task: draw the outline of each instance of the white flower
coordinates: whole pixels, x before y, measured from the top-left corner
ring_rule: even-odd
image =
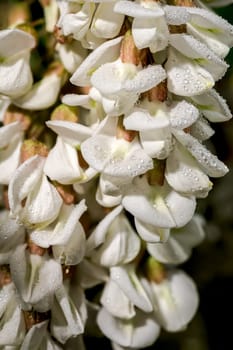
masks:
[[[205,44],[214,52],[220,57],[225,57],[228,53],[230,48],[233,44],[233,35],[232,37],[233,30],[233,26],[224,19],[219,16],[213,12],[208,10],[195,7],[191,7],[187,9],[191,17],[187,24],[187,33],[192,35]]]
[[[10,209],[13,216],[21,221],[27,226],[32,227],[36,225],[41,226],[45,226],[56,219],[62,205],[62,199],[55,188],[48,180],[46,176],[43,172],[43,168],[45,159],[39,156],[35,156],[30,158],[18,167],[9,185],[9,193],[8,191]],[[21,202],[26,199],[24,206]]]
[[[44,171],[47,176],[52,180],[55,180],[62,184],[71,184],[79,182],[80,183],[88,181],[98,173],[91,167],[84,169],[82,167],[79,163],[77,150],[79,149],[82,142],[92,135],[92,130],[88,127],[81,124],[64,121],[49,121],[45,124],[51,129],[58,134],[57,140],[55,145],[50,152],[45,162]]]
[[[149,47],[151,52],[156,52],[165,49],[168,44],[168,39],[169,33],[168,28],[164,14],[164,12],[157,2],[140,1],[140,4],[127,1],[118,1],[115,6],[115,11],[129,16],[134,17],[132,24],[132,33],[134,40],[136,46],[140,49],[144,48]]]
[[[37,245],[41,247],[47,248],[51,245],[55,260],[56,260],[67,265],[75,265],[79,263],[82,259],[84,255],[85,251],[85,233],[83,228],[79,220],[82,215],[87,208],[83,200],[77,205],[67,205],[63,204],[62,208],[55,222],[45,228],[41,230],[36,230],[32,231],[30,236],[32,241]]]
[[[84,332],[84,327],[87,316],[87,312],[85,302],[85,298],[84,293],[80,287],[76,285],[74,286],[65,286],[63,285],[55,291],[55,296],[53,304],[51,310],[51,321],[50,325],[51,333],[60,343],[64,344],[69,338],[74,337]]]
[[[5,210],[0,212],[0,263],[3,264],[8,264],[11,256],[14,250],[19,244],[23,244],[25,239],[25,230],[23,226],[18,223],[13,219],[9,217],[9,211]]]
[[[81,151],[84,158],[91,167],[104,174],[117,177],[128,179],[144,173],[153,167],[152,160],[142,149],[136,136],[133,141],[129,142],[122,138],[117,138],[117,118],[110,118],[106,117],[100,125],[96,133],[81,144]]]
[[[57,43],[56,48],[59,54],[61,60],[64,66],[69,73],[73,74],[85,58],[87,55],[87,50],[81,46],[80,42],[73,39],[71,43],[66,43],[66,42],[63,44]]]
[[[168,157],[166,162],[165,177],[169,185],[175,190],[182,194],[187,195],[194,195],[197,197],[207,197],[208,193],[212,188],[212,183],[209,178],[196,159],[192,156],[190,154],[185,147],[184,147],[177,141],[173,150]]]
[[[133,318],[129,320],[113,317],[105,308],[101,308],[97,316],[97,321],[98,325],[105,336],[106,336],[114,342],[124,347],[134,348],[138,349],[152,345],[159,336],[160,328],[153,316],[153,314],[146,314],[139,310],[137,310],[136,314]]]
[[[125,194],[122,203],[125,209],[134,215],[136,224],[139,224],[146,227],[148,224],[158,228],[166,228],[181,227],[191,220],[195,210],[196,204],[195,198],[192,196],[184,196],[175,191],[165,182],[163,186],[153,186],[149,185],[146,178],[144,177],[134,179],[134,186],[131,186]]]
[[[81,40],[84,36],[89,28],[95,9],[95,4],[91,3],[78,4],[76,3],[77,4],[72,4],[74,13],[69,13],[69,7],[67,12],[63,10],[63,12],[62,16],[57,24],[60,28],[61,26],[62,31],[65,36],[72,34],[73,38],[77,40]],[[64,0],[63,2],[60,3],[64,3]]]
[[[133,260],[139,252],[140,248],[140,241],[138,237],[125,216],[122,212],[122,206],[117,206],[114,210],[104,217],[104,219],[97,225],[95,229],[91,234],[87,241],[87,254],[91,259],[93,261],[101,265],[106,266],[113,266],[127,263]]]
[[[136,268],[134,264],[129,264],[121,266],[115,266],[110,268],[110,279],[115,282],[132,303],[136,307],[146,313],[150,313],[153,309],[150,298],[149,297],[143,286],[143,278],[139,277],[136,272]]]
[[[118,37],[107,41],[91,52],[74,73],[70,79],[71,83],[78,86],[90,86],[90,80],[91,76],[96,69],[101,65],[105,63],[114,61],[119,57],[120,53],[120,48],[122,37]]]
[[[13,103],[21,108],[32,110],[42,110],[47,108],[51,106],[56,102],[61,86],[61,79],[62,77],[55,73],[44,76],[39,82],[36,82],[26,94],[22,94],[19,98],[13,100]]]
[[[32,84],[32,75],[29,62],[30,55],[30,51],[35,45],[35,39],[29,34],[23,31],[16,29],[8,29],[0,31],[0,94],[15,98],[20,96],[26,93],[30,88]]]
[[[23,340],[25,335],[25,325],[23,315],[14,284],[10,283],[3,286],[0,291],[0,346],[5,349],[6,344],[10,346],[15,347],[14,346],[18,348]]]
[[[147,247],[149,254],[155,258],[159,262],[167,264],[179,264],[185,262],[189,258],[191,254],[192,248],[199,244],[203,240],[204,236],[204,232],[202,226],[202,219],[198,216],[194,216],[188,224],[181,228],[177,229],[171,229],[169,237],[167,241],[162,243],[147,243]]]
[[[0,128],[0,184],[9,184],[10,181],[20,163],[20,153],[23,137],[22,124],[19,122],[13,122]]]
[[[147,291],[150,295],[154,309],[156,319],[164,329],[171,332],[175,332],[184,329],[193,317],[198,307],[198,295],[196,287],[192,280],[183,272],[179,270],[172,270],[167,273],[167,277],[160,283],[152,282],[147,282],[147,286],[146,288],[146,281],[143,281]]]
[[[207,92],[203,94],[194,96],[191,97],[192,103],[194,103],[199,110],[201,111],[205,118],[206,118],[211,122],[223,122],[228,120],[231,119],[232,115],[230,110],[226,102],[219,94],[216,90],[212,89]]]
[[[91,31],[95,36],[106,39],[113,38],[119,34],[122,25],[124,20],[124,15],[119,14],[114,11],[114,6],[117,1],[113,1],[109,2],[104,1],[99,4],[93,18],[91,26]]]
[[[105,63],[92,74],[91,79],[92,85],[101,93],[103,107],[106,113],[111,116],[118,116],[125,113],[130,110],[139,98],[139,94],[144,92],[159,84],[161,82],[166,78],[166,74],[161,65],[152,65],[143,69],[131,63],[124,63],[119,59],[111,63]]]
[[[12,279],[23,302],[29,306],[33,306],[38,312],[46,312],[51,308],[55,291],[62,285],[62,272],[60,264],[59,264],[46,255],[42,256],[31,254],[26,250],[26,245],[18,245],[13,254],[10,260],[10,266]]]

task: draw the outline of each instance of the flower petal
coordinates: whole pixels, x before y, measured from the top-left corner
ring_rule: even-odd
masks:
[[[142,348],[146,347],[154,343],[157,338],[159,334],[160,329],[158,325],[155,320],[153,315],[143,313],[139,310],[137,311],[137,315],[132,319],[128,321],[113,317],[104,307],[99,312],[97,318],[97,323],[102,331],[108,338],[117,343],[125,347]]]
[[[193,155],[204,170],[209,176],[215,177],[219,177],[225,175],[228,171],[228,169],[215,155],[211,154],[209,150],[191,135],[180,130],[174,130],[174,135],[183,146]]]
[[[228,65],[215,54],[204,44],[190,35],[186,34],[182,34],[171,34],[169,38],[170,43],[174,48],[187,57],[191,58],[199,64],[208,71],[210,72],[215,81],[221,79],[226,72]]]
[[[116,38],[105,42],[96,49],[90,53],[86,59],[85,59],[72,76],[70,80],[72,84],[80,86],[90,86],[90,79],[93,72],[102,64],[113,61],[119,57],[119,53],[122,37],[118,37]]]
[[[22,52],[28,51],[35,47],[35,41],[34,37],[25,31],[17,29],[13,28],[15,29],[9,29],[1,30],[0,35],[0,54],[1,60],[4,59],[8,58],[15,55],[22,54]]]
[[[209,179],[207,175],[201,170],[197,162],[184,147],[183,147],[177,142],[173,150],[170,154],[166,162],[166,166],[165,175],[166,179],[171,187],[177,191],[186,195],[194,195],[197,197],[206,197],[208,193],[212,188],[212,184]]]
[[[135,316],[135,312],[134,307],[132,303],[117,284],[113,281],[109,279],[109,282],[105,284],[105,286],[100,300],[102,305],[110,312],[113,316],[126,319],[129,319]]]
[[[151,302],[140,281],[136,273],[133,265],[126,265],[120,266],[111,267],[110,272],[110,276],[113,281],[115,281],[132,303],[140,309],[147,313],[152,311],[152,306]]]
[[[191,98],[193,102],[197,107],[209,121],[214,122],[223,122],[228,120],[232,118],[232,114],[225,100],[220,96],[216,90],[212,89],[210,90],[204,94],[197,96],[192,96]]]
[[[45,109],[53,105],[57,100],[61,85],[61,77],[56,74],[51,74],[46,76],[41,80],[33,85],[29,92],[22,96],[21,96],[13,101],[15,105],[19,106],[21,108],[33,110],[40,110]]]
[[[172,105],[169,112],[169,116],[170,122],[172,127],[178,129],[184,129],[189,127],[197,120],[199,116],[199,112],[197,108],[193,105],[183,100]]]
[[[183,96],[189,96],[198,95],[203,93],[211,89],[214,85],[214,80],[211,74],[205,69],[201,67],[193,60],[187,58],[171,48],[169,50],[169,56],[165,66],[167,73],[168,89],[175,94]]]
[[[91,29],[92,33],[98,37],[109,39],[109,38],[113,38],[119,34],[117,33],[119,33],[124,20],[124,15],[117,13],[114,9],[115,2],[104,2],[100,3],[94,15],[92,22]]]
[[[68,143],[65,143],[61,137],[57,137],[56,145],[51,149],[47,158],[46,159],[44,169],[45,174],[52,180],[55,180],[62,184],[71,184],[80,180],[83,176],[83,171],[79,164],[77,150]]]
[[[42,174],[42,168],[44,164],[45,159],[39,156],[35,156],[30,158],[21,165],[16,171],[9,185],[8,195],[9,197],[9,203],[11,211],[14,216],[18,214],[22,209],[21,201],[25,199],[27,196],[33,189],[39,180]]]

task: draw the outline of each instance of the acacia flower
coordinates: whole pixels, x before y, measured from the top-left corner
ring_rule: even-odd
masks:
[[[0,30],[0,118],[3,122],[0,131],[0,190],[2,211],[0,215],[0,346],[4,349],[77,349],[84,350],[89,331],[93,337],[102,335],[108,338],[114,350],[139,349],[152,345],[158,338],[162,329],[168,332],[182,331],[193,318],[198,307],[199,298],[194,281],[177,266],[188,260],[194,247],[204,239],[204,219],[196,213],[197,199],[206,197],[213,186],[211,179],[224,176],[229,168],[205,146],[214,134],[212,123],[230,120],[231,113],[227,103],[215,89],[215,85],[226,73],[228,66],[224,59],[233,45],[233,27],[222,18],[215,14],[200,0],[155,1],[151,0],[38,0],[45,18],[40,18],[32,12],[27,24],[17,22],[17,27]],[[213,0],[211,4],[217,7],[221,1]]]

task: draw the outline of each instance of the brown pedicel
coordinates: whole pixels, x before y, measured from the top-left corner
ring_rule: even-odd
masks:
[[[25,162],[28,159],[36,155],[39,155],[43,157],[47,157],[49,152],[48,149],[46,145],[36,140],[32,140],[30,139],[24,141],[21,148],[21,154],[20,159],[21,163]]]
[[[128,142],[132,142],[135,137],[136,137],[137,133],[137,131],[133,130],[126,130],[123,124],[123,117],[119,117],[117,128],[116,138],[121,139],[123,139],[127,141]]]
[[[6,285],[10,284],[12,282],[11,278],[10,269],[9,265],[1,265],[0,268],[0,288],[1,288]]]
[[[34,310],[30,310],[30,311],[23,310],[22,312],[23,312],[26,329],[27,331],[31,329],[33,326],[37,324],[47,320],[50,319],[50,314],[49,310],[48,312],[41,313]]]
[[[62,199],[65,204],[69,205],[73,204],[77,202],[77,196],[75,191],[74,190],[72,185],[64,185],[59,183],[55,181],[52,182]]]
[[[139,50],[136,46],[134,42],[132,34],[130,30],[128,30],[124,36],[123,40],[122,41],[120,52],[120,57],[122,62],[125,63],[129,63],[133,64],[137,66],[141,64],[143,67],[147,65],[148,57],[148,52],[149,52],[147,48],[145,49]]]
[[[29,238],[28,237],[27,247],[30,253],[30,254],[35,255],[43,256],[45,253],[47,249],[41,247],[37,245]]]
[[[6,125],[17,121],[21,123],[22,130],[24,131],[28,130],[31,125],[32,122],[31,117],[28,111],[24,111],[24,110],[12,105],[8,107],[8,108],[4,115],[4,117],[3,124]]]

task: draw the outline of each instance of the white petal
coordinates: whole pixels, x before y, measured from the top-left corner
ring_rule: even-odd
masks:
[[[55,180],[62,184],[71,184],[77,181],[83,177],[83,171],[79,164],[78,159],[78,155],[76,149],[69,144],[64,142],[61,137],[58,137],[55,146],[51,150],[45,162],[44,171],[47,176],[52,180]]]
[[[29,194],[22,212],[22,220],[31,225],[36,224],[47,224],[55,220],[60,210],[63,201],[61,197],[54,186],[50,183],[44,174],[42,178],[39,182],[35,187]]]
[[[210,125],[207,120],[203,117],[199,117],[199,119],[191,126],[190,130],[190,134],[201,142],[207,140],[213,136],[215,132]]]
[[[212,188],[212,184],[209,179],[207,175],[201,170],[197,162],[190,154],[186,149],[177,143],[174,149],[170,154],[166,162],[166,168],[165,175],[166,179],[171,187],[177,191],[186,195],[194,195],[197,197],[205,197]]]
[[[23,52],[28,51],[35,47],[35,40],[33,36],[26,32],[22,30],[17,29],[13,28],[15,29],[9,29],[1,30],[0,35],[0,55],[1,59],[4,59],[9,57],[12,56],[20,54]]]
[[[144,241],[153,243],[158,242],[163,242],[167,241],[168,238],[170,233],[170,229],[156,227],[154,226],[141,221],[139,219],[135,218],[135,224],[137,232]]]
[[[178,25],[185,24],[187,23],[191,16],[187,10],[187,8],[182,6],[173,6],[165,5],[163,8],[163,9],[165,13],[167,23],[171,25]]]
[[[10,346],[8,347],[14,349],[23,341],[25,334],[25,326],[23,316],[20,305],[19,306],[18,300],[13,283],[3,286],[0,291],[0,318],[1,316],[0,325],[0,346],[6,349],[6,344]],[[14,332],[11,330],[14,329]]]
[[[50,322],[51,333],[57,340],[63,344],[71,337],[74,337],[84,332],[84,323],[79,312],[71,298],[70,298],[63,285],[56,291],[55,296],[54,303],[51,310],[51,324]],[[81,293],[77,290],[79,294]]]
[[[186,34],[171,34],[169,38],[171,44],[174,48],[187,57],[191,58],[199,64],[208,71],[210,72],[215,81],[221,79],[226,72],[228,65],[215,54],[204,44],[190,35]]]
[[[115,208],[108,214],[104,217],[96,227],[94,231],[91,234],[87,241],[87,255],[88,257],[93,249],[94,249],[103,243],[108,232],[108,229],[115,219],[119,214],[122,210],[122,206],[120,204],[119,206]]]
[[[186,274],[179,270],[175,270],[175,271],[168,274],[168,279],[163,282],[159,284],[153,283],[152,288],[154,295],[154,299],[156,314],[159,320],[159,322],[165,330],[174,332],[175,331],[182,330],[190,321],[193,317],[197,309],[198,305],[198,296],[197,292],[196,287],[193,282]]]
[[[142,348],[146,347],[154,343],[157,338],[159,334],[159,327],[154,318],[151,314],[145,314],[138,310],[137,315],[133,319],[128,321],[117,318],[112,317],[110,313],[103,307],[99,312],[97,318],[97,323],[104,335],[113,341],[125,347]]]
[[[132,303],[140,309],[147,313],[152,311],[152,306],[151,302],[140,281],[132,265],[126,265],[124,266],[119,266],[111,267],[110,272],[110,276],[113,281],[115,281]]]
[[[91,29],[92,33],[98,37],[105,38],[109,39],[114,37],[117,36],[120,30],[124,20],[124,15],[119,14],[114,11],[113,10],[114,4],[115,6],[114,2],[102,2],[104,3],[100,3],[94,15],[92,22]]]
[[[140,147],[137,141],[130,143],[122,139],[114,139],[104,135],[97,135],[94,137],[92,137],[82,143],[81,147],[82,155],[89,165],[98,171],[102,172],[108,175],[124,177],[134,177],[138,175],[142,174],[153,167],[152,160]]]
[[[228,120],[232,118],[232,115],[230,110],[225,100],[220,96],[216,90],[212,89],[207,92],[207,93],[197,96],[193,96],[191,97],[193,102],[195,103],[197,107],[209,121],[214,122],[223,122]]]
[[[132,25],[132,33],[135,44],[139,49],[141,49],[149,47],[152,53],[163,50],[167,47],[168,43],[168,39],[169,33],[167,24],[164,17],[163,16],[156,18],[135,18]]]
[[[154,244],[148,243],[147,246],[148,252],[157,260],[162,263],[169,264],[179,264],[184,262],[190,257],[192,248],[199,244],[203,240],[204,236],[204,232],[202,226],[201,221],[199,217],[194,217],[187,225],[179,229],[172,229],[168,241],[162,244]]]
[[[191,135],[180,130],[174,130],[174,134],[175,136],[182,145],[193,155],[204,170],[209,176],[214,177],[219,177],[225,175],[228,171],[228,169],[215,155],[211,154],[209,150]]]
[[[68,105],[71,106],[83,106],[85,108],[89,107],[90,109],[91,100],[89,96],[87,95],[69,94],[63,96],[62,101],[63,103]]]
[[[190,126],[197,120],[199,116],[199,112],[197,108],[191,104],[183,100],[183,101],[173,104],[170,109],[169,113],[169,117],[171,125],[174,128],[180,129],[184,129]]]
[[[119,214],[114,220],[108,230],[103,244],[99,248],[92,252],[91,259],[101,265],[106,266],[113,266],[121,264],[125,264],[131,261],[136,257],[139,252],[140,248],[140,240],[126,218],[123,214]]]
[[[33,80],[31,71],[29,63],[29,55],[27,53],[19,57],[17,56],[7,60],[0,65],[0,93],[11,97],[16,98],[25,94],[31,87]]]
[[[150,111],[143,108],[134,108],[134,109],[130,114],[125,116],[124,119],[123,123],[126,129],[132,130],[143,131],[151,131],[153,130],[166,128],[170,126],[169,120],[167,117],[167,110],[164,110],[160,108],[160,104],[158,104],[154,103],[154,111],[153,115]]]
[[[113,316],[126,319],[129,319],[135,316],[135,312],[134,307],[132,303],[123,292],[115,282],[111,280],[109,280],[109,282],[105,284],[105,286],[100,300],[102,305],[110,312]]]
[[[9,259],[13,251],[17,245],[22,244],[24,243],[25,237],[25,230],[23,226],[19,224],[14,220],[9,217],[9,211],[1,211],[0,216],[0,263],[3,264],[9,263]]]
[[[53,226],[47,227],[43,230],[36,230],[32,231],[30,238],[38,245],[42,247],[47,248],[51,245],[65,245],[71,238],[75,234],[81,229],[81,235],[84,229],[80,227],[79,219],[86,210],[87,208],[83,199],[78,205],[63,205],[56,222],[54,228]]]
[[[15,172],[19,165],[20,161],[21,150],[22,142],[22,137],[19,133],[19,135],[15,135],[8,147],[2,150],[0,150],[0,183],[2,184],[6,184],[8,185],[13,176],[14,176]]]
[[[102,64],[113,61],[119,57],[119,53],[122,37],[118,37],[118,38],[110,40],[105,42],[101,45],[95,50],[91,52],[78,68],[72,76],[70,80],[72,84],[80,86],[90,86],[90,78],[93,72]]]
[[[87,31],[91,22],[95,9],[95,5],[93,3],[87,4],[89,3],[84,3],[79,11],[75,13],[69,13],[64,16],[62,23],[62,29],[65,36],[72,34],[75,40],[80,40],[83,38]]]
[[[147,8],[136,3],[134,3],[127,1],[118,1],[115,5],[114,10],[115,12],[124,14],[128,16],[139,18],[154,18],[161,17],[164,13],[162,9],[156,6],[153,10],[153,8]]]
[[[211,50],[221,58],[222,58],[226,57],[229,52],[230,49],[228,45],[224,43],[222,36],[219,41],[219,38],[217,34],[216,36],[216,29],[212,32],[203,28],[193,25],[190,23],[186,23],[187,33],[191,35],[208,46]]]
[[[88,137],[90,137],[92,133],[91,129],[81,124],[66,121],[62,121],[56,120],[58,121],[48,121],[47,120],[46,125],[50,128],[67,142],[74,146],[77,146]]]
[[[59,53],[59,55],[63,64],[65,68],[69,73],[73,74],[83,61],[87,55],[88,51],[84,48],[82,46],[80,42],[76,40],[74,40],[70,43],[61,44],[57,43],[56,48],[56,49]]]
[[[21,108],[33,110],[40,110],[45,109],[53,105],[57,100],[60,89],[61,82],[61,78],[56,74],[51,74],[46,76],[40,81],[34,84],[30,90],[27,94],[20,97],[21,98],[14,99],[13,103]]]
[[[205,69],[201,67],[193,60],[187,58],[171,48],[169,50],[169,56],[165,66],[167,73],[168,89],[175,94],[183,96],[189,96],[198,95],[203,93],[211,89],[215,83],[213,78],[211,74]]]
[[[17,135],[22,135],[22,128],[21,123],[16,121],[7,125],[2,126],[0,129],[0,148],[4,148],[11,143],[14,136]]]
[[[86,243],[85,233],[83,228],[81,224],[79,222],[76,224],[76,228],[69,240],[66,244],[62,245],[54,245],[52,251],[53,249],[53,253],[55,260],[59,261],[61,264],[70,265],[76,265],[83,259],[85,252],[85,241]]]
[[[145,178],[136,180],[133,188],[132,186],[127,192],[122,201],[123,206],[133,215],[142,222],[162,228],[180,227],[184,225],[192,218],[196,204],[194,197],[187,197],[180,194],[171,189],[166,183],[162,186],[149,186]]]
[[[46,258],[45,256],[31,255],[26,251],[25,245],[19,245],[12,256],[10,263],[12,278],[21,297],[26,303],[34,304],[35,309],[41,312],[47,311],[50,309],[53,296],[55,291],[62,283],[62,272],[60,264],[59,264],[52,259]]]
[[[45,159],[39,156],[35,156],[30,158],[21,165],[16,171],[9,185],[8,195],[9,197],[9,203],[11,211],[13,215],[17,215],[21,211],[22,207],[21,205],[21,201],[26,198],[30,191],[32,191],[40,179],[42,172],[42,168],[44,164]]]
[[[200,35],[198,38],[205,42],[209,47],[221,57],[225,57],[233,43],[232,35],[233,31],[233,26],[224,19],[217,15],[212,11],[207,10],[198,8],[193,8],[189,7],[188,11],[191,15],[191,20],[187,25],[187,29],[188,33],[196,34],[195,31]]]

